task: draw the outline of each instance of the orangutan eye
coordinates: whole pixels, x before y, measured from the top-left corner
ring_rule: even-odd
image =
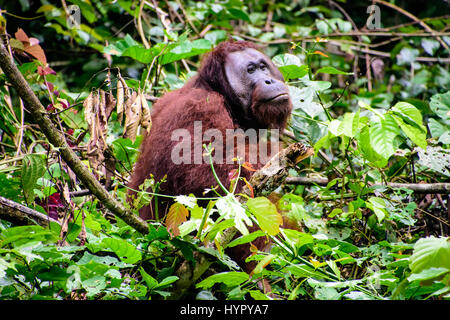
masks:
[[[247,68],[247,72],[249,73],[253,73],[256,69],[256,66],[254,64],[250,64]]]

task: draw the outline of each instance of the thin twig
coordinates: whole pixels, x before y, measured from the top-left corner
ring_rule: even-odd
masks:
[[[396,183],[388,182],[387,184],[381,183],[376,183],[369,186],[376,187],[404,188],[414,191],[419,194],[450,194],[450,183]],[[285,183],[289,184],[310,185],[315,185],[326,186],[329,182],[328,178],[306,177],[289,177],[285,179]]]
[[[448,52],[449,49],[448,46],[437,33],[436,31],[431,28],[424,22],[412,14],[394,4],[386,2],[387,1],[381,0],[375,0],[373,1],[382,4],[391,8],[399,12],[413,20],[419,23],[423,28],[434,36]]]

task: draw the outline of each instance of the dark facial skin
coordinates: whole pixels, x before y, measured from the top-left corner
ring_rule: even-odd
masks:
[[[225,65],[225,72],[229,83],[231,87],[240,101],[246,115],[253,112],[253,115],[262,125],[273,122],[273,118],[282,118],[287,116],[290,112],[292,107],[290,102],[288,89],[280,72],[273,64],[269,58],[262,53],[252,48],[249,48],[242,51],[231,52],[227,57]]]

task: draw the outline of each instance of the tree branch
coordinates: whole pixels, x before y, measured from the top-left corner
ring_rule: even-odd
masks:
[[[24,225],[37,224],[43,226],[48,226],[49,222],[55,222],[60,224],[58,221],[46,215],[34,210],[15,202],[0,196],[0,218],[15,224]]]
[[[393,183],[389,182],[386,184],[373,184],[370,186],[381,186],[393,188],[406,188],[411,190],[419,194],[450,194],[450,183]],[[301,177],[289,177],[285,179],[285,183],[289,184],[312,185],[317,185],[326,186],[329,181],[327,178]]]
[[[31,115],[30,119],[33,119],[35,123],[39,125],[40,129],[45,135],[50,143],[59,150],[63,159],[81,181],[100,201],[108,210],[141,233],[148,233],[148,226],[144,221],[127,209],[119,202],[110,196],[105,189],[91,173],[88,168],[84,165],[72,149],[68,145],[63,135],[53,124],[45,109],[28,84],[9,55],[3,41],[0,41],[0,66],[24,102]]]

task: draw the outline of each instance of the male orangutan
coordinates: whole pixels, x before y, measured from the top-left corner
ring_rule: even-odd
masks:
[[[211,52],[205,56],[197,75],[192,78],[180,89],[166,94],[154,104],[152,112],[152,125],[150,133],[144,137],[141,148],[141,153],[134,169],[129,187],[135,190],[152,173],[157,181],[167,175],[166,182],[162,184],[159,193],[173,195],[187,195],[191,193],[199,197],[204,196],[205,189],[210,189],[218,185],[202,145],[212,141],[214,148],[214,168],[220,181],[228,189],[233,170],[238,167],[237,163],[219,159],[218,154],[230,158],[230,144],[232,153],[241,147],[241,154],[247,162],[249,157],[254,156],[253,145],[260,142],[247,138],[239,140],[239,134],[250,129],[276,129],[283,130],[292,109],[288,89],[280,72],[266,55],[257,50],[257,45],[243,41],[228,41],[220,44]],[[250,269],[243,262],[249,253],[249,244],[236,247],[230,255],[247,270]],[[166,214],[170,203],[158,197],[158,214],[160,218]],[[140,216],[144,219],[151,219],[155,217],[153,205],[141,209]],[[218,144],[227,137],[227,131],[233,130],[238,133],[231,140]],[[255,170],[265,165],[259,156],[258,161],[251,164]],[[252,172],[244,168],[240,174],[248,179]],[[258,238],[254,243],[261,249],[263,243],[258,245]],[[246,146],[239,146],[239,141]],[[235,146],[235,137],[238,142]]]

